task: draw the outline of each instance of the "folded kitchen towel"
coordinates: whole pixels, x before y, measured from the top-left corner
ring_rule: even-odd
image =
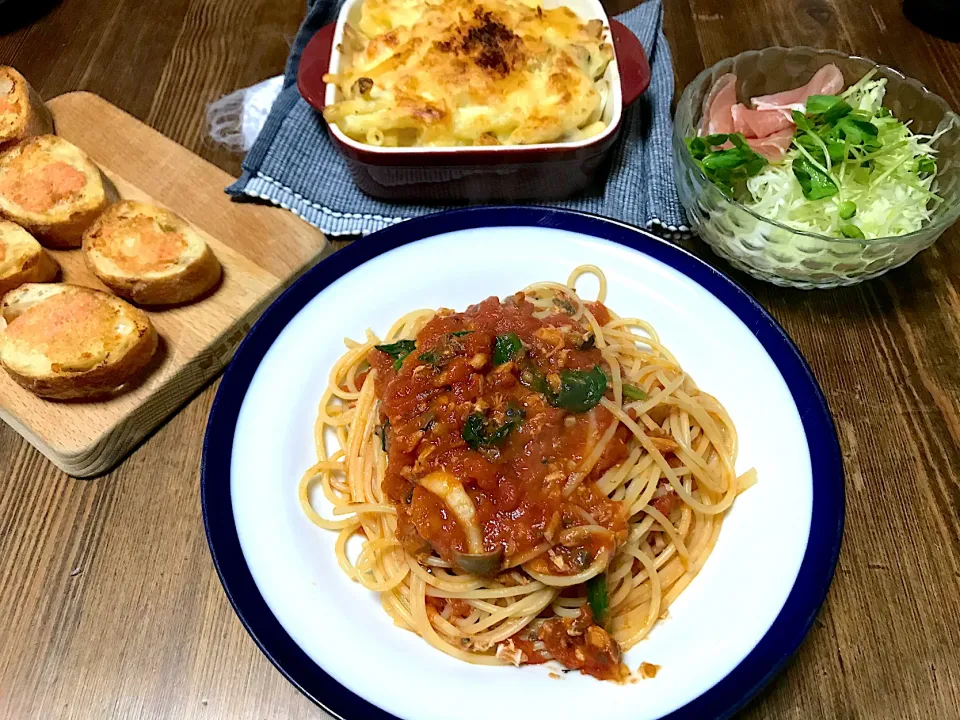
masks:
[[[443,206],[390,203],[370,198],[356,188],[345,164],[329,138],[323,118],[301,98],[294,82],[303,48],[319,29],[335,20],[343,0],[312,0],[287,62],[283,86],[243,165],[243,175],[226,190],[233,196],[262,198],[288,209],[330,235],[364,235],[419,215],[439,211]],[[652,71],[651,85],[645,94],[623,113],[623,131],[602,189],[573,198],[541,204],[599,214],[671,236],[687,232],[673,180],[671,153],[671,104],[674,87],[670,50],[662,32],[662,0],[650,0],[616,17],[636,35],[647,52]]]

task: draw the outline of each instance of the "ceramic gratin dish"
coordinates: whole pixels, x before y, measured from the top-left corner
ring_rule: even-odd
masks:
[[[602,116],[608,127],[592,138],[568,142],[515,146],[427,147],[374,147],[349,138],[334,124],[327,125],[332,139],[348,165],[358,187],[369,195],[383,200],[420,202],[457,201],[479,202],[562,199],[584,190],[603,169],[620,135],[623,111],[648,88],[651,70],[641,43],[627,27],[607,16],[599,0],[544,0],[543,6],[549,8],[565,5],[585,20],[601,19],[614,47],[614,58],[604,74],[610,90]],[[338,100],[339,88],[322,80],[326,72],[338,73],[345,61],[341,49],[345,26],[358,24],[363,0],[346,0],[336,23],[322,28],[307,45],[302,56],[297,79],[298,89],[306,101],[318,111]]]

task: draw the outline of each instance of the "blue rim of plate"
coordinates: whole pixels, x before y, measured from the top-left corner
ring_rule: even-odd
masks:
[[[777,618],[751,652],[716,685],[660,720],[699,720],[729,717],[757,694],[782,668],[806,636],[825,598],[835,570],[843,532],[845,500],[842,460],[834,424],[819,384],[794,343],[776,321],[738,284],[692,254],[644,231],[593,215],[545,208],[497,206],[447,211],[403,222],[350,245],[320,262],[290,286],[263,314],[240,345],[221,382],[208,420],[201,467],[201,503],[207,538],[213,561],[227,596],[245,628],[268,659],[301,692],[333,716],[345,720],[393,720],[397,718],[345,688],[318,666],[291,638],[267,606],[254,581],[241,550],[231,502],[230,467],[236,423],[247,390],[265,354],[288,323],[312,299],[340,277],[376,257],[404,245],[438,235],[467,229],[528,226],[565,230],[623,245],[655,259],[692,279],[732,311],[750,329],[777,366],[796,404],[810,449],[813,484],[813,509],[807,547],[795,582]]]

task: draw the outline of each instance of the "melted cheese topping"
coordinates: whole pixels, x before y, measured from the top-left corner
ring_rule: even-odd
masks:
[[[203,242],[193,238],[186,223],[175,215],[159,207],[129,200],[125,200],[111,206],[87,231],[83,247],[89,257],[94,254],[97,265],[107,264],[107,270],[112,274],[136,275],[142,277],[157,277],[174,270],[201,256],[205,248]]]
[[[180,233],[163,230],[153,218],[140,216],[132,219],[123,233],[118,233],[111,243],[103,239],[93,246],[109,258],[123,271],[134,274],[164,270],[178,263],[183,252],[187,247],[187,242]]]
[[[73,293],[63,292],[45,299],[16,318],[6,329],[6,334],[13,350],[20,344],[34,348],[42,354],[42,361],[30,353],[24,353],[22,358],[10,353],[5,362],[24,374],[36,373],[38,366],[42,372],[85,372],[106,362],[110,356],[126,353],[140,338],[135,323],[127,314],[122,313],[116,301],[106,293],[86,291]]]
[[[94,174],[96,170],[79,150],[66,141],[54,136],[42,136],[28,141],[0,156],[0,200],[27,213],[42,214],[51,212],[81,199],[99,179]]]
[[[514,145],[571,141],[597,134],[606,127],[601,118],[607,88],[602,76],[613,56],[612,48],[604,39],[604,28],[600,20],[583,21],[567,7],[548,9],[511,0],[364,0],[359,28],[346,27],[342,50],[346,67],[341,73],[323,78],[339,87],[340,100],[324,109],[325,118],[354,140],[380,146],[439,146]]]

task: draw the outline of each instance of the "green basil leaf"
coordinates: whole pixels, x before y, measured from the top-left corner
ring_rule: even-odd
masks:
[[[521,424],[523,417],[523,411],[520,409],[519,414],[507,420],[504,424],[488,435],[486,444],[499,447],[503,445],[512,430],[516,428]],[[508,419],[510,415],[510,411],[508,409]]]
[[[833,180],[818,168],[805,157],[796,157],[792,163],[792,170],[800,185],[805,198],[812,200],[822,199],[837,194],[839,190]]]
[[[520,381],[523,386],[540,393],[550,395],[550,389],[544,377],[532,363],[526,363],[520,374]]]
[[[592,611],[595,623],[602,626],[608,609],[608,594],[605,574],[600,574],[587,581],[586,585],[588,602]]]
[[[456,331],[449,334],[454,337],[459,337],[464,336],[473,332],[475,332],[471,330],[465,330],[461,331]]]
[[[414,340],[401,340],[394,343],[375,346],[375,349],[382,351],[394,358],[393,366],[395,370],[399,370],[405,358],[416,349],[416,344]]]
[[[624,384],[622,387],[623,396],[627,399],[635,401],[638,400],[645,400],[649,398],[646,392],[640,388],[634,385]]]
[[[433,351],[429,351],[419,355],[418,359],[422,361],[432,365],[436,365],[439,359],[437,353]]]
[[[522,343],[517,334],[513,332],[497,336],[494,343],[493,360],[494,365],[501,365],[514,359],[522,349]]]
[[[507,420],[500,426],[490,431],[489,423],[482,413],[476,412],[468,416],[461,434],[462,439],[467,443],[470,448],[476,450],[482,447],[500,447],[505,443],[511,431],[521,425],[525,415],[522,409],[511,406],[506,411]]]
[[[560,373],[560,388],[550,399],[551,405],[576,413],[585,413],[600,403],[607,386],[607,378],[601,367],[597,365],[590,371],[575,371],[565,370]]]
[[[484,444],[485,440],[485,417],[480,413],[472,413],[467,419],[464,425],[461,436],[470,448],[476,450]]]

